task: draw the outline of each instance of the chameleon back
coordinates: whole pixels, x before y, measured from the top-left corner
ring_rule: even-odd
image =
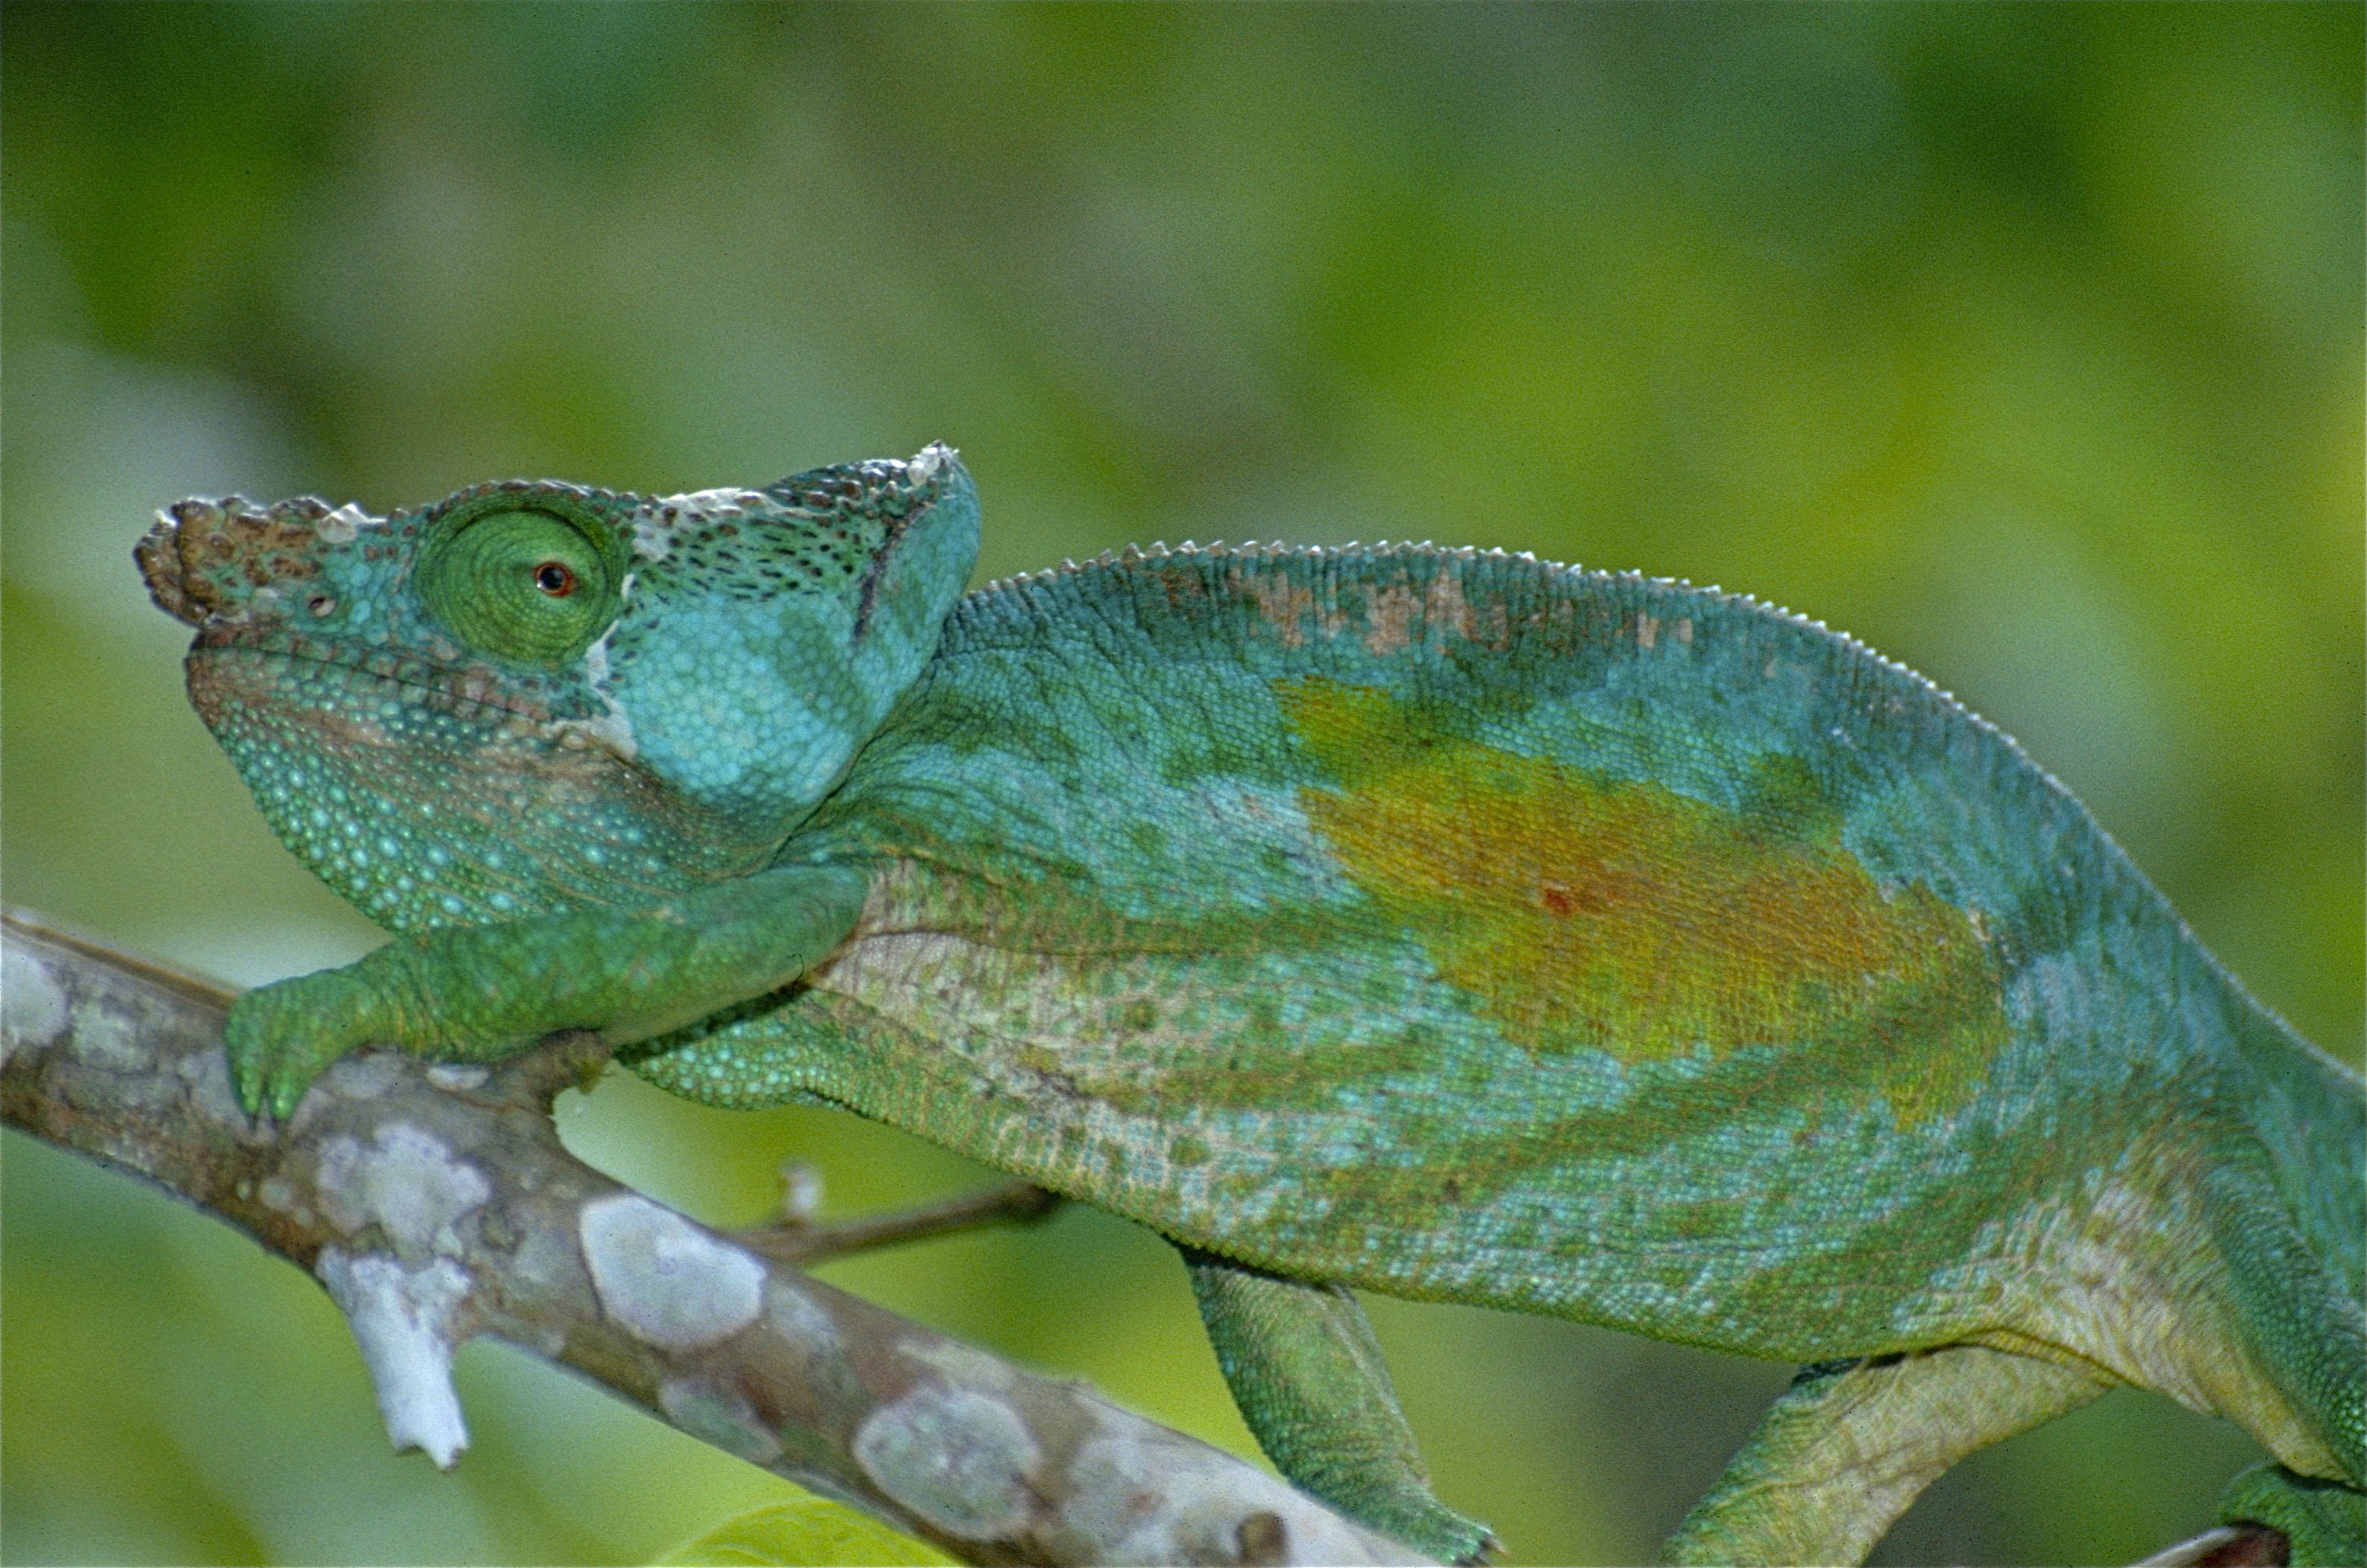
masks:
[[[1404,548],[1139,553],[977,592],[957,605],[935,660],[840,788],[782,853],[870,863],[875,892],[854,940],[788,998],[734,1015],[636,1064],[664,1087],[730,1105],[816,1095],[946,1143],[1198,1244],[1293,1276],[1556,1314],[1738,1351],[1816,1360],[1968,1339],[2075,1355],[2207,1408],[2226,1399],[2183,1362],[2160,1304],[2209,1295],[2213,1243],[2187,1177],[2206,1145],[2249,1137],[2227,1091],[2259,1052],[2318,1088],[2335,1129],[2357,1122],[2356,1085],[2244,998],[2077,803],[2000,735],[1916,675],[1809,623],[1715,592],[1488,554]]]

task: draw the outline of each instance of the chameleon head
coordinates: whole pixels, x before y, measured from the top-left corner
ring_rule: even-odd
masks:
[[[758,866],[832,787],[926,661],[976,558],[976,491],[950,448],[934,445],[912,458],[817,469],[766,487],[651,499],[548,482],[500,481],[384,518],[305,498],[264,507],[239,498],[184,501],[164,511],[134,552],[156,604],[198,630],[187,664],[190,696],[284,841],[337,890],[381,923],[404,931],[640,898]]]

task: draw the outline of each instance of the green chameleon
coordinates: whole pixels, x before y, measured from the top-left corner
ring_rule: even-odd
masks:
[[[1288,1478],[1441,1558],[1478,1557],[1489,1533],[1433,1498],[1353,1289],[1556,1314],[1715,1349],[1810,1362],[1667,1547],[1675,1561],[1854,1561],[1931,1480],[1965,1455],[2129,1382],[2237,1421],[2270,1450],[2225,1506],[2289,1532],[2297,1562],[2362,1560],[2362,1084],[2245,993],[2079,806],[2001,735],[1913,673],[1803,619],[1687,584],[1430,547],[1138,550],[963,593],[979,546],[976,491],[948,448],[664,500],[519,480],[380,519],[314,501],[179,502],[137,552],[155,600],[195,627],[188,691],[282,840],[339,893],[399,935],[355,964],[257,988],[230,1013],[228,1048],[241,1098],[282,1118],[327,1063],[365,1042],[490,1061],[567,1027],[596,1030],[648,1080],[711,1105],[827,1102],[885,1122],[1153,1227],[1181,1247],[1217,1357],[1251,1430]]]

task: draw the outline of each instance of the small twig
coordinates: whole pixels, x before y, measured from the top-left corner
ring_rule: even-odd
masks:
[[[730,1233],[735,1240],[784,1263],[804,1268],[870,1248],[926,1239],[999,1223],[1036,1224],[1057,1210],[1062,1198],[1029,1182],[1014,1181],[903,1211],[825,1223],[793,1217]]]

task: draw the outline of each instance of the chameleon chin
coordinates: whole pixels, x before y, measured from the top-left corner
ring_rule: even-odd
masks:
[[[156,603],[192,626],[191,694],[282,840],[395,939],[355,964],[255,990],[230,1015],[232,1076],[247,1106],[283,1118],[326,1064],[364,1041],[485,1062],[567,1027],[597,1030],[650,1081],[723,1107],[823,1100],[896,1125],[1154,1228],[1182,1247],[1209,1336],[1250,1427],[1293,1482],[1431,1554],[1473,1559],[1492,1538],[1433,1495],[1353,1289],[1540,1313],[1807,1366],[1666,1548],[1675,1562],[1855,1562],[1930,1481],[1970,1452],[2131,1382],[2240,1423],[2271,1456],[2227,1495],[2225,1515],[2284,1529],[2297,1562],[2362,1561],[2362,1085],[2248,997],[2076,800],[2003,736],[1919,676],[1806,619],[1684,583],[1431,547],[1151,548],[964,592],[980,525],[970,477],[943,446],[746,488],[654,499],[554,483],[497,482],[383,518],[311,502],[184,501],[137,551]]]

